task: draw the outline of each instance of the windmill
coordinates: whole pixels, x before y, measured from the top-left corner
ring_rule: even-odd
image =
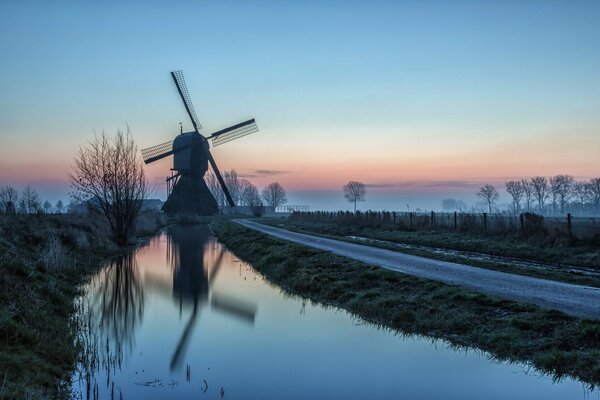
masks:
[[[183,128],[180,129],[180,134],[173,140],[141,150],[145,164],[149,164],[173,154],[173,166],[171,175],[166,179],[169,189],[169,195],[163,207],[164,212],[195,212],[205,215],[215,214],[218,210],[217,202],[204,181],[204,176],[207,172],[209,163],[230,206],[234,207],[235,205],[209,148],[209,139],[214,147],[250,134],[257,132],[258,128],[254,119],[248,120],[218,131],[204,137],[199,131],[202,128],[192,104],[182,71],[173,71],[171,75],[193,126],[193,131],[183,132]]]

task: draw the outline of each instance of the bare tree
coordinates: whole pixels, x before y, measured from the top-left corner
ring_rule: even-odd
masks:
[[[354,203],[354,212],[356,212],[356,205],[357,201],[364,201],[366,196],[366,187],[363,183],[355,181],[349,181],[343,188],[344,196],[349,202]]]
[[[592,178],[587,184],[588,194],[596,212],[600,212],[600,178]]]
[[[548,181],[545,177],[541,176],[536,177],[532,178],[531,182],[535,196],[538,206],[540,214],[544,213],[545,204],[550,194],[549,189]]]
[[[227,199],[219,181],[214,172],[210,164],[208,170],[205,176],[205,180],[209,189],[213,195],[217,203],[220,208],[227,206]]]
[[[506,190],[512,198],[512,207],[515,214],[520,212],[520,204],[524,194],[524,189],[521,181],[509,181],[505,182]]]
[[[573,177],[569,175],[557,175],[554,177],[550,178],[550,182],[551,190],[553,198],[553,202],[560,201],[560,212],[563,213],[565,212],[565,206],[569,199],[572,194],[572,188],[575,181]]]
[[[55,209],[56,207],[58,213],[62,213],[64,208],[64,204],[63,204],[62,200],[58,200],[55,206]]]
[[[267,205],[275,208],[288,202],[286,192],[282,185],[277,182],[274,182],[265,187],[262,192],[262,197],[266,204]]]
[[[575,181],[572,187],[572,197],[579,203],[581,214],[585,213],[584,212],[585,202],[588,200],[589,196],[588,186],[587,182],[581,181]]]
[[[143,201],[148,195],[148,186],[142,165],[137,156],[137,147],[129,131],[125,134],[120,130],[112,137],[104,132],[92,140],[87,147],[80,148],[72,171],[69,175],[71,186],[74,190],[72,196],[75,200],[86,203],[91,209],[99,212],[106,218],[117,244],[126,245],[134,232],[136,223]]]
[[[534,195],[534,189],[533,185],[530,180],[522,179],[521,181],[521,185],[523,190],[523,194],[525,202],[525,208],[527,211],[531,211]]]
[[[43,203],[44,212],[47,214],[51,208],[52,207],[51,203],[47,200]]]
[[[494,186],[487,184],[482,186],[478,192],[477,191],[477,196],[483,200],[488,206],[489,213],[492,213],[492,207],[496,202],[499,198],[499,194]]]
[[[241,183],[236,171],[232,169],[231,171],[225,171],[223,175],[224,181],[227,188],[233,200],[236,205],[240,203],[241,189]]]
[[[38,212],[41,208],[41,204],[40,197],[37,191],[29,186],[27,186],[23,191],[21,195],[21,201],[19,207],[23,213],[29,213],[29,214]]]
[[[258,190],[256,186],[246,179],[240,179],[240,199],[241,205],[248,206],[256,206],[260,204],[260,198]]]
[[[0,191],[0,205],[4,213],[8,215],[12,215],[16,214],[19,198],[17,190],[11,186],[5,185]]]

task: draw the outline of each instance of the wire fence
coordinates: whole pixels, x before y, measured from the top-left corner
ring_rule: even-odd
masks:
[[[570,213],[566,215],[545,217],[531,213],[523,213],[519,215],[488,213],[441,212],[420,213],[414,212],[362,211],[352,212],[343,211],[333,212],[316,211],[312,212],[295,211],[290,214],[290,220],[317,222],[331,222],[364,226],[382,227],[412,230],[449,230],[461,232],[475,232],[495,234],[518,233],[525,235],[548,235],[563,236],[572,239],[600,242],[600,217],[575,217]]]

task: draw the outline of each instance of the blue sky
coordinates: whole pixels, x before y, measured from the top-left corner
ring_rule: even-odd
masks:
[[[276,179],[289,188],[292,202],[311,202],[311,193],[316,207],[348,207],[339,193],[341,185],[352,178],[374,185],[363,207],[392,208],[406,202],[434,208],[448,193],[473,202],[476,185],[488,181],[501,187],[504,180],[541,174],[569,173],[581,178],[600,175],[596,146],[600,144],[600,2],[565,1],[277,2],[60,2],[4,1],[0,5],[0,183],[39,185],[51,198],[65,194],[65,174],[79,145],[92,137],[94,130],[113,131],[128,124],[141,148],[163,142],[177,134],[179,120],[190,126],[167,72],[183,68],[196,110],[207,133],[255,116],[262,132],[215,149],[214,153],[222,169],[235,169],[251,177],[260,186]],[[157,184],[168,171],[169,162],[148,167],[148,175]],[[273,171],[258,177],[256,171]]]

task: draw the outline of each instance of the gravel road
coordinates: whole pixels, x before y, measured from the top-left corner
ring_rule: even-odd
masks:
[[[558,310],[573,316],[600,320],[600,289],[490,270],[443,261],[435,260],[384,249],[299,233],[246,220],[234,220],[239,224],[274,237],[343,256],[372,265],[423,278],[434,280],[503,298],[535,304],[545,308]]]

